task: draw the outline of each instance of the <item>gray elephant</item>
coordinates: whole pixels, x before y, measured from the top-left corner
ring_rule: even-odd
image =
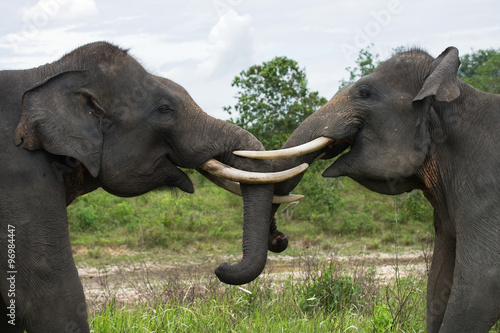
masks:
[[[275,152],[255,153],[243,152],[238,155],[263,158],[270,155],[274,158],[293,156],[293,158],[275,161],[273,170],[282,170],[301,163],[312,163],[316,158],[331,159],[344,152],[322,175],[326,177],[348,176],[371,190],[386,194],[397,194],[415,189],[421,189],[434,208],[435,245],[428,279],[427,298],[427,332],[487,332],[500,317],[500,176],[500,151],[497,146],[500,139],[500,96],[480,91],[457,79],[457,71],[460,64],[457,48],[450,47],[435,59],[423,51],[414,49],[396,55],[379,66],[373,73],[342,89],[325,105],[304,121],[293,133],[282,148],[296,147]],[[300,176],[275,185],[275,194],[287,194],[301,181]]]
[[[246,283],[258,276],[265,265],[269,238],[271,250],[282,250],[284,236],[270,225],[273,185],[260,184],[255,172],[270,172],[271,162],[254,161],[234,156],[231,152],[235,149],[263,149],[259,141],[249,133],[234,125],[210,117],[201,110],[182,87],[169,80],[151,75],[124,50],[108,43],[100,42],[80,47],[54,63],[28,70],[0,72],[0,290],[0,332],[89,332],[84,294],[73,259],[69,240],[66,207],[77,197],[100,187],[118,196],[135,196],[162,186],[177,187],[186,192],[193,192],[193,186],[187,175],[178,168],[203,168],[241,182],[244,205],[243,259],[236,265],[222,264],[215,272],[222,281],[234,284]],[[243,170],[235,171],[227,165]]]

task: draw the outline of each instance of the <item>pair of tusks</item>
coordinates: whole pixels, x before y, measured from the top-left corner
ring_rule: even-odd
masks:
[[[203,164],[199,172],[217,185],[235,194],[241,195],[239,183],[258,184],[277,183],[292,178],[305,171],[309,165],[305,163],[291,169],[279,172],[267,173],[250,172],[236,169],[226,165],[214,159],[211,159]],[[257,159],[271,159],[286,158],[304,155],[318,150],[326,146],[334,140],[324,137],[320,137],[305,144],[290,148],[280,150],[264,151],[233,151],[235,155]],[[300,200],[305,196],[291,194],[287,196],[274,196],[273,203],[278,204],[288,203]]]
[[[211,159],[204,163],[198,170],[201,174],[214,183],[230,192],[241,196],[240,183],[255,184],[264,184],[280,182],[294,177],[307,169],[309,165],[305,163],[291,169],[279,172],[267,173],[249,172],[233,168],[214,159]],[[273,204],[283,204],[301,200],[305,196],[291,194],[286,196],[273,196]]]
[[[217,176],[203,169],[202,170],[203,166],[197,169],[198,172],[218,186],[232,193],[237,195],[242,196],[239,182],[232,181],[222,177]],[[273,204],[284,204],[293,202],[298,201],[305,197],[301,195],[290,194],[285,196],[273,196]]]

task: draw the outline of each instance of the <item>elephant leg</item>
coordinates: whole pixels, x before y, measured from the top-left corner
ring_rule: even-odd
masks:
[[[427,297],[427,331],[430,333],[439,332],[447,306],[452,286],[455,263],[455,241],[442,235],[437,233],[435,239],[434,250],[428,278]]]
[[[11,321],[9,324],[10,317],[8,316],[10,311],[11,310],[7,310],[7,304],[4,302],[3,295],[0,298],[0,318],[2,318],[0,321],[0,332],[11,333],[24,333],[25,329],[21,324],[19,321]]]
[[[16,292],[15,298],[20,321],[24,324],[28,333],[35,332],[54,332],[89,333],[87,311],[83,289],[72,255],[69,236],[61,222],[56,228],[35,233],[40,239],[31,246],[19,247],[16,280]],[[19,227],[16,235],[19,239],[19,245],[27,242],[21,242],[23,233]],[[63,223],[67,226],[65,219]]]
[[[500,286],[498,281],[500,274],[500,251],[497,244],[489,244],[479,241],[464,242],[463,247],[457,240],[457,252],[453,285],[440,332],[452,332],[456,333],[463,332],[488,332],[495,322],[500,319]],[[477,238],[469,237],[469,239],[477,240]]]
[[[83,290],[73,258],[67,229],[66,210],[63,202],[57,213],[54,206],[44,212],[38,209],[16,214],[16,219],[10,219],[10,223],[15,226],[15,262],[11,266],[6,264],[7,260],[0,261],[0,283],[1,293],[5,304],[15,303],[15,321],[16,325],[24,326],[28,333],[60,332],[83,333],[89,332],[86,304]],[[0,242],[0,249],[8,249],[6,237],[1,237]],[[0,320],[7,321],[9,317],[5,316]],[[33,218],[33,214],[38,214],[38,219]],[[7,308],[2,305],[2,312]]]
[[[16,254],[16,262],[15,271],[5,270],[2,275],[2,290],[3,300],[0,312],[2,316],[0,327],[0,332],[24,332],[19,328],[24,327],[28,333],[58,332],[85,333],[89,332],[86,303],[82,286],[73,260],[68,238],[67,243],[56,236],[54,240],[67,244],[59,248],[55,243],[50,245],[53,249],[38,247],[24,252],[21,241],[23,237],[19,236],[18,246],[19,250]],[[14,304],[13,308],[6,313],[7,308],[6,304]],[[15,327],[7,323],[14,318]],[[15,314],[12,318],[7,315],[11,313]]]
[[[51,332],[88,333],[89,331],[87,311],[83,289],[75,267],[68,267],[64,270],[51,275],[50,280],[40,279],[34,279],[26,292],[20,293],[19,297],[20,305],[20,311],[26,321],[26,330],[28,333],[35,332]],[[39,276],[41,274],[33,270],[33,273]]]

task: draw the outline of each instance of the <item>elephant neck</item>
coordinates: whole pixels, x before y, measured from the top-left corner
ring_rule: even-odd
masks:
[[[500,179],[497,174],[500,157],[500,151],[496,149],[500,135],[500,131],[497,126],[500,121],[500,96],[481,92],[462,82],[460,98],[450,103],[436,103],[435,110],[438,120],[432,126],[434,131],[431,135],[433,141],[430,149],[431,153],[426,159],[419,174],[425,185],[424,193],[435,209],[435,213],[441,221],[455,221],[452,223],[469,223],[474,220],[489,221],[493,215],[500,216],[500,209],[492,198],[497,198],[500,185]]]
[[[84,166],[82,163],[76,162],[77,163],[64,164],[60,164],[58,168],[62,175],[64,182],[66,197],[66,204],[68,205],[72,203],[76,198],[80,196],[93,191],[102,186],[96,178],[92,177],[88,170]]]

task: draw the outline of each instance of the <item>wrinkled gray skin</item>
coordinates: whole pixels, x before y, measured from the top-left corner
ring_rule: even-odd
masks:
[[[66,207],[77,197],[100,187],[118,196],[135,196],[162,186],[177,187],[186,192],[193,192],[193,186],[188,176],[176,167],[196,168],[212,157],[240,169],[263,172],[271,169],[270,162],[258,162],[234,156],[231,152],[236,149],[263,149],[259,141],[247,132],[236,126],[210,117],[199,108],[183,88],[171,81],[148,74],[143,67],[124,51],[112,45],[100,42],[83,46],[53,63],[29,70],[0,72],[0,290],[0,332],[88,332],[87,313],[83,291],[73,259],[69,240]],[[222,281],[234,284],[248,283],[260,274],[266,262],[273,185],[242,185],[244,215],[243,260],[235,266],[223,264],[215,271]],[[8,267],[8,229],[15,230],[15,262],[13,268]],[[8,325],[7,307],[15,300],[15,326]],[[15,292],[7,279],[15,269]]]
[[[479,91],[459,80],[456,75],[459,65],[458,50],[449,47],[436,59],[419,50],[412,50],[396,55],[384,63],[373,73],[342,89],[325,105],[304,121],[294,132],[283,147],[293,147],[324,135],[336,141],[321,151],[297,158],[275,161],[273,168],[277,171],[306,162],[311,162],[322,153],[326,153],[325,158],[333,158],[350,147],[349,151],[338,158],[324,173],[325,177],[349,176],[371,190],[386,194],[397,194],[415,189],[421,189],[434,208],[435,246],[428,281],[427,312],[427,332],[486,332],[500,317],[500,152],[497,145],[500,140],[500,96]],[[281,195],[290,192],[300,180],[300,176],[274,186],[276,194]]]

